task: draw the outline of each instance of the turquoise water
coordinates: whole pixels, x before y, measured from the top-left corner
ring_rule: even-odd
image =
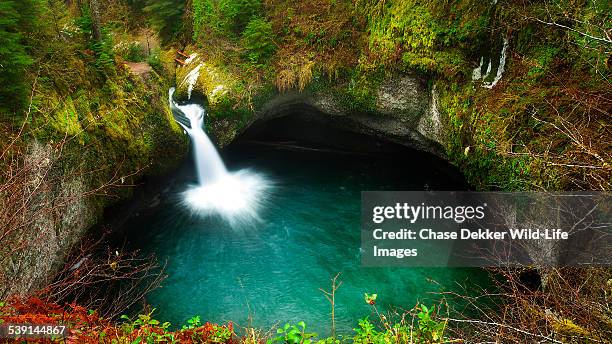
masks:
[[[195,179],[195,172],[189,168],[173,176],[173,186],[157,207],[132,220],[127,226],[134,245],[166,262],[167,277],[162,287],[149,294],[145,301],[156,309],[156,318],[179,325],[196,314],[204,320],[218,322],[232,321],[242,326],[248,325],[250,316],[253,326],[269,328],[278,323],[305,321],[309,328],[323,334],[329,334],[330,306],[319,288],[329,289],[331,277],[340,271],[342,284],[337,293],[336,319],[339,333],[350,334],[358,319],[370,315],[371,309],[363,300],[364,293],[378,293],[378,305],[384,310],[391,307],[410,308],[419,300],[431,303],[437,297],[429,293],[457,288],[457,283],[487,285],[487,275],[478,269],[411,268],[360,268],[360,191],[365,190],[410,190],[463,188],[443,168],[436,167],[425,158],[406,155],[387,159],[370,156],[346,155],[316,152],[299,152],[254,146],[239,145],[222,152],[230,170],[248,167],[263,173],[275,182],[274,190],[260,214],[262,222],[252,225],[233,228],[218,218],[200,218],[193,216],[180,204],[178,193]]]

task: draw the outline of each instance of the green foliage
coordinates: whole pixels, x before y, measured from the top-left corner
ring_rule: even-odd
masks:
[[[60,111],[56,112],[54,120],[52,122],[53,127],[60,133],[65,133],[70,136],[78,136],[83,130],[80,124],[77,112],[75,108],[74,103],[71,97],[68,97],[64,103],[64,107]]]
[[[213,10],[213,2],[209,0],[192,0],[193,18],[193,39],[196,41],[201,38],[204,39],[204,34],[207,29],[217,29],[219,23],[214,23],[210,22],[215,16]]]
[[[86,2],[81,9],[81,15],[75,19],[75,23],[84,37],[87,41],[91,40],[93,35],[92,27],[93,23],[89,8]]]
[[[364,113],[365,112],[370,112],[372,113],[376,111],[377,94],[377,90],[384,76],[384,72],[380,70],[378,71],[371,71],[367,73],[356,71],[352,75],[346,88],[341,90],[340,99],[344,106],[352,111]]]
[[[15,1],[4,1],[0,2],[0,86],[0,113],[18,111],[26,104],[27,94],[26,70],[33,62],[32,57],[29,55],[27,46],[24,37],[36,22],[37,6],[37,1],[25,0],[19,0]]]
[[[185,1],[179,0],[136,0],[135,4],[143,10],[146,15],[147,21],[149,25],[158,31],[163,42],[168,43],[178,36],[182,27],[182,20],[185,7]]]
[[[567,62],[577,71],[588,71],[595,80],[601,77],[608,77],[610,72],[609,63],[606,57],[610,44],[609,32],[612,19],[612,8],[609,1],[603,0],[578,1],[574,0],[548,0],[550,1],[534,2],[526,6],[510,3],[501,14],[505,21],[519,23],[512,29],[517,31],[518,40],[517,49],[522,53],[537,58],[545,58],[548,49],[558,49],[557,56],[561,56]],[[526,21],[524,17],[535,18]],[[537,35],[537,39],[532,38]]]
[[[419,313],[417,313],[418,323],[417,342],[431,343],[442,342],[444,338],[443,337],[446,327],[446,321],[441,321],[435,320],[433,317],[435,313],[433,307],[429,308],[421,304]]]
[[[139,336],[131,343],[139,343],[143,342],[147,343],[160,342],[174,342],[174,334],[170,333],[168,330],[171,324],[169,322],[165,322],[162,324],[157,320],[152,317],[152,313],[156,310],[154,309],[147,314],[139,314],[135,320],[130,319],[128,316],[122,314],[121,319],[126,321],[121,326],[122,330],[129,335],[137,331]],[[156,331],[155,329],[158,329],[162,331]]]
[[[153,69],[159,73],[161,73],[164,71],[164,67],[161,58],[161,51],[158,49],[154,49],[151,53],[147,58],[147,62]]]
[[[193,23],[194,39],[208,39],[203,36],[207,33],[213,33],[237,37],[241,34],[253,17],[259,15],[262,9],[261,0],[193,0]]]
[[[368,318],[360,319],[358,323],[358,328],[354,328],[355,334],[352,341],[356,344],[376,344],[399,343],[439,343],[448,342],[444,335],[446,328],[446,321],[440,321],[435,319],[435,308],[429,308],[422,304],[417,307],[418,313],[416,313],[417,322],[415,327],[403,320],[393,324],[387,322],[386,318],[381,318],[383,325],[383,330],[377,330],[376,327]]]
[[[136,319],[132,321],[127,315],[122,315],[120,318],[127,321],[123,325],[129,331],[127,332],[132,332],[136,329],[143,326],[150,325],[159,325],[160,323],[159,321],[152,318],[152,313],[156,310],[154,309],[147,314],[139,314]],[[169,325],[169,323],[164,323],[163,327],[167,328]]]
[[[363,319],[359,320],[359,327],[353,331],[356,333],[352,340],[356,344],[379,344],[402,343],[409,343],[412,339],[412,343],[435,343],[440,341],[426,341],[421,339],[422,337],[418,331],[414,331],[408,324],[401,322],[391,325],[392,324],[387,324],[384,331],[377,331],[375,325],[370,322],[367,317]]]
[[[288,323],[284,325],[284,327],[278,329],[277,332],[278,336],[268,340],[267,344],[277,343],[275,342],[290,344],[310,344],[313,342],[313,338],[318,335],[315,333],[310,333],[306,332],[306,325],[303,321],[299,321],[297,325],[292,325]]]
[[[129,44],[128,49],[126,53],[123,57],[125,60],[135,62],[140,62],[144,60],[146,56],[146,53],[143,47],[137,42],[133,42]]]
[[[144,60],[147,54],[145,48],[137,41],[132,41],[128,42],[124,41],[120,41],[120,42],[114,45],[113,50],[116,55],[121,56],[122,59],[126,61],[136,62],[140,62]]]
[[[449,6],[444,2],[421,2],[413,0],[399,0],[401,1],[384,2],[357,1],[356,6],[358,11],[362,12],[368,20],[370,50],[374,52],[378,60],[386,64],[402,62],[404,66],[421,70],[425,72],[436,72],[448,76],[453,76],[460,71],[467,72],[463,67],[474,50],[474,43],[483,33],[487,25],[487,4],[479,1],[463,1]]]
[[[553,60],[557,57],[560,52],[560,48],[556,46],[548,46],[544,45],[536,48],[532,53],[532,67],[528,70],[527,76],[531,78],[535,81],[549,73],[552,67]]]
[[[182,329],[192,329],[197,327],[201,325],[201,323],[200,316],[195,316],[187,320],[187,325],[183,325]]]
[[[487,119],[493,118],[490,113],[482,116],[476,116],[473,101],[475,90],[468,86],[462,88],[458,84],[453,84],[445,90],[442,88],[441,99],[441,107],[448,117],[450,126],[447,135],[447,151],[450,159],[460,167],[470,183],[480,189],[499,188],[513,190],[520,189],[522,183],[518,177],[510,178],[502,157],[497,154],[495,150],[496,142],[502,138],[503,134],[498,132],[499,126],[491,126]],[[472,117],[481,119],[477,122],[472,124]]]
[[[440,89],[453,83],[457,84],[458,97],[449,95],[440,109],[448,156],[461,168],[473,185],[479,188],[517,190],[533,188],[561,188],[574,183],[601,189],[609,188],[609,173],[606,110],[609,106],[609,24],[612,20],[609,0],[556,0],[521,2],[495,2],[474,0],[425,2],[416,0],[304,2],[289,0],[271,0],[258,7],[259,2],[221,0],[193,0],[194,40],[207,51],[207,57],[233,69],[231,74],[250,86],[225,95],[217,112],[211,118],[232,118],[236,124],[258,109],[250,104],[266,86],[274,84],[280,93],[291,89],[332,93],[347,112],[377,113],[377,90],[382,76],[394,73],[416,73],[428,81],[443,80]],[[471,81],[472,71],[482,57],[486,67],[490,59],[493,71],[486,76],[486,82],[495,78],[501,48],[504,41],[509,42],[504,74],[500,82],[491,90]],[[561,129],[559,120],[567,120],[576,127],[585,127],[578,136],[555,132],[553,124]],[[237,125],[230,128],[219,136],[234,138]],[[534,121],[533,113],[548,123]],[[585,142],[571,144],[572,136]],[[560,172],[560,165],[573,171]],[[577,165],[575,160],[582,158],[584,163]],[[578,165],[596,167],[579,169]],[[545,148],[552,142],[555,149]]]
[[[257,64],[268,58],[274,51],[275,47],[272,41],[273,33],[271,23],[260,17],[253,17],[249,22],[242,35],[243,43],[247,51],[247,57],[250,62],[254,64]]]
[[[229,328],[225,326],[220,326],[215,324],[213,325],[212,326],[212,330],[208,337],[208,340],[213,343],[225,343],[229,342],[233,335],[233,331]]]
[[[368,318],[364,318],[359,320],[358,324],[358,328],[354,329],[355,333],[356,333],[353,339],[355,343],[360,344],[375,343],[379,343],[381,338],[381,332],[377,331],[374,325],[370,322]]]
[[[107,30],[103,29],[102,32],[102,39],[99,41],[91,41],[90,46],[94,52],[96,57],[95,64],[95,68],[101,73],[106,74],[114,72],[115,62],[114,60],[113,43],[112,37]]]
[[[372,21],[371,30],[371,44],[379,48],[389,51],[393,51],[398,43],[412,50],[423,49],[431,49],[441,33],[442,29],[434,19],[432,15],[428,9],[422,6],[417,6],[411,1],[401,1],[396,4],[390,3],[385,6],[384,14]]]
[[[339,339],[331,337],[329,337],[317,341],[316,344],[340,344],[344,342]]]
[[[376,294],[371,294],[365,293],[364,296],[364,300],[367,304],[372,305],[374,305],[376,301],[378,295]]]
[[[479,189],[512,190],[527,190],[534,187],[544,187],[548,189],[559,189],[558,178],[553,169],[543,167],[540,161],[533,154],[516,154],[509,157],[506,153],[511,146],[511,142],[515,142],[514,152],[521,153],[519,149],[531,140],[531,132],[539,125],[530,121],[522,123],[516,114],[528,111],[521,107],[534,101],[528,97],[515,97],[525,104],[507,104],[512,107],[494,111],[487,111],[483,109],[482,99],[474,88],[469,85],[462,87],[456,83],[447,88],[441,87],[441,108],[448,118],[449,128],[447,135],[447,152],[450,160],[459,166],[469,182]],[[499,106],[499,99],[494,105]],[[545,146],[551,143],[546,140]],[[511,93],[518,93],[517,89]]]
[[[162,324],[157,320],[152,317],[153,310],[147,314],[139,314],[134,321],[129,317],[125,315],[120,316],[124,321],[121,325],[122,332],[129,336],[134,333],[139,334],[133,342],[144,342],[148,343],[157,342],[181,342],[181,339],[189,338],[191,343],[229,343],[234,335],[232,325],[224,326],[210,323],[202,324],[199,316],[195,316],[187,321],[187,325],[184,325],[180,331],[172,332],[169,329],[171,325],[168,321]]]
[[[91,16],[91,12],[88,5],[84,3],[81,17],[76,18],[75,22],[84,36],[86,45],[90,50],[94,52],[95,58],[94,65],[96,70],[100,73],[106,75],[114,72],[115,65],[114,60],[113,41],[112,36],[108,28],[101,28],[101,37],[99,41],[94,38],[93,31],[93,21]]]

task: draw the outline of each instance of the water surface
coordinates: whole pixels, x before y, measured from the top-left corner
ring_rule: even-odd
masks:
[[[398,155],[389,158],[308,151],[291,151],[261,145],[234,145],[221,153],[230,171],[248,167],[265,174],[276,183],[273,192],[260,213],[261,221],[252,225],[244,225],[233,228],[219,218],[194,216],[180,204],[179,193],[197,180],[193,168],[184,169],[171,176],[174,185],[155,208],[130,221],[127,225],[130,241],[146,253],[151,252],[166,263],[167,278],[161,288],[149,294],[146,301],[156,309],[156,318],[179,325],[196,314],[204,320],[218,322],[233,321],[243,326],[251,322],[256,327],[269,328],[278,323],[305,321],[311,329],[323,334],[329,334],[329,305],[319,288],[329,289],[331,277],[341,271],[342,284],[336,295],[336,318],[339,333],[350,334],[360,318],[370,315],[371,309],[363,300],[364,293],[377,293],[382,310],[392,307],[411,308],[419,299],[431,304],[436,297],[432,292],[457,288],[457,284],[487,284],[487,276],[479,269],[413,268],[361,268],[360,263],[360,192],[367,190],[392,190],[455,189],[465,187],[450,178],[448,171],[435,166],[422,156]]]

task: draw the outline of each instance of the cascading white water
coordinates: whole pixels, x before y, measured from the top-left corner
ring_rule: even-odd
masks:
[[[227,171],[223,162],[212,142],[205,133],[203,129],[203,123],[205,112],[203,108],[197,104],[179,105],[173,102],[172,98],[175,88],[171,88],[169,94],[171,105],[180,111],[190,120],[191,128],[179,123],[191,138],[199,184],[204,185],[213,183],[226,175]]]
[[[179,116],[184,115],[189,121],[190,127],[178,120],[179,124],[191,138],[198,180],[198,185],[190,186],[183,194],[183,202],[195,213],[202,215],[218,214],[233,224],[244,224],[258,219],[258,210],[265,200],[272,184],[263,176],[250,170],[242,170],[235,172],[228,172],[219,154],[214,145],[203,130],[205,112],[204,108],[197,104],[178,105],[173,99],[175,88],[170,88],[169,93],[169,101],[171,110]]]
[[[507,56],[507,50],[509,47],[509,43],[508,38],[504,37],[503,42],[502,49],[500,53],[500,58],[495,77],[494,77],[492,81],[485,81],[489,76],[491,72],[492,68],[492,62],[490,57],[484,76],[482,72],[484,57],[485,56],[481,57],[479,66],[473,70],[472,75],[472,80],[477,81],[475,80],[483,79],[482,87],[492,89],[501,79],[505,69],[505,65]]]
[[[484,83],[483,87],[491,89],[492,88],[501,80],[503,73],[505,69],[505,64],[506,60],[507,50],[509,46],[509,42],[507,38],[505,36],[503,39],[503,44],[502,49],[500,55],[500,59],[496,74],[494,80],[489,83],[487,82]],[[488,70],[487,75],[489,74],[490,70]],[[489,67],[490,69],[490,64]]]

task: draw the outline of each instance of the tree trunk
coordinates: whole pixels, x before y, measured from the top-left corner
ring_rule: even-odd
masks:
[[[90,5],[90,13],[92,21],[92,30],[94,38],[96,41],[100,41],[102,37],[101,31],[100,12],[100,0],[91,0],[89,1]]]

